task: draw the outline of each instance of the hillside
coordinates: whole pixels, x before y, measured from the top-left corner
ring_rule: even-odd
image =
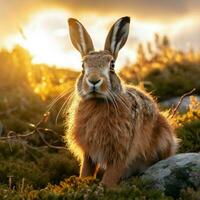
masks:
[[[0,50],[0,160],[0,199],[110,199],[174,199],[171,197],[167,197],[159,191],[148,188],[148,183],[143,182],[137,177],[131,179],[126,182],[121,183],[120,186],[113,190],[108,190],[99,184],[99,180],[85,179],[81,179],[74,177],[78,172],[79,166],[77,162],[66,148],[62,137],[64,133],[64,121],[66,117],[63,113],[73,91],[78,72],[68,69],[63,69],[53,66],[41,65],[36,65],[32,63],[32,59],[28,51],[17,45],[11,52],[4,49]],[[200,89],[200,53],[191,51],[186,53],[175,50],[171,47],[170,43],[166,37],[162,38],[158,37],[155,42],[148,46],[146,51],[141,44],[138,48],[138,59],[137,63],[121,68],[120,74],[126,83],[138,85],[150,92],[160,101],[167,100],[173,97],[179,97],[195,88],[197,88],[193,94],[199,95]],[[175,128],[175,131],[182,140],[180,144],[179,152],[200,152],[200,103],[197,98],[191,96],[189,105],[186,112],[177,112],[171,120]],[[184,200],[189,199],[199,199],[199,188],[193,188],[182,191],[180,199]],[[169,113],[168,109],[160,108]]]

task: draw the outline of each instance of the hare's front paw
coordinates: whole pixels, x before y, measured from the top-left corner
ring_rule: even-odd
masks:
[[[110,188],[115,188],[123,175],[125,170],[125,168],[124,164],[119,164],[121,165],[112,166],[108,166],[103,176],[101,183],[106,186]]]
[[[83,160],[81,166],[80,172],[80,176],[81,178],[91,176],[95,178],[99,168],[97,164],[93,163],[93,162],[90,157],[86,154],[84,154]]]
[[[112,180],[106,179],[103,178],[101,182],[102,185],[107,187],[108,188],[113,189],[117,187],[117,182],[116,182]]]

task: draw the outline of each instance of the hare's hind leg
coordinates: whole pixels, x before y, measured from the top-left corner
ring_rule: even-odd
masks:
[[[98,171],[99,170],[99,166],[97,164],[93,163],[93,162],[89,155],[85,154],[84,153],[83,159],[81,164],[80,173],[80,177],[84,177],[91,176],[95,178]]]
[[[169,157],[176,153],[178,146],[178,140],[176,136],[173,132],[173,130],[172,128],[165,117],[161,115],[158,116],[157,126],[155,132],[156,143],[157,161],[165,159],[168,157]]]
[[[131,177],[132,176],[136,176],[141,174],[148,168],[150,164],[146,161],[144,161],[146,160],[141,158],[137,158],[133,160],[126,169],[122,177],[122,181],[123,179],[127,179]]]

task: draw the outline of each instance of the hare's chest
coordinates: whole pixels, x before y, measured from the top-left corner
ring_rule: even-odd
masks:
[[[123,115],[119,113],[113,113],[115,112],[108,113],[108,110],[102,109],[96,112],[92,113],[86,113],[89,115],[77,123],[80,125],[77,127],[76,134],[78,135],[79,141],[80,146],[85,150],[86,150],[91,157],[93,161],[101,164],[101,166],[106,166],[108,162],[113,162],[113,160],[117,160],[124,157],[124,154],[127,154],[130,145],[130,141],[132,137],[132,130],[131,119],[130,121],[131,116],[127,113]]]

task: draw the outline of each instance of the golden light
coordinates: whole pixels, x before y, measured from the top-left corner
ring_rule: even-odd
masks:
[[[20,34],[16,34],[8,37],[7,41],[8,45],[19,44],[25,48],[29,50],[33,57],[33,63],[45,63],[51,65],[57,65],[63,67],[75,63],[66,61],[73,59],[73,54],[67,52],[67,38],[67,18],[70,16],[69,13],[63,10],[50,10],[46,11],[41,12],[41,11],[32,16],[27,24],[20,28],[23,32]],[[58,27],[55,23],[59,21],[61,22]],[[65,41],[66,45],[62,42]]]
[[[77,70],[81,70],[81,59],[80,55],[73,47],[69,38],[67,19],[70,17],[78,18],[84,25],[90,34],[97,50],[102,49],[104,45],[105,39],[111,26],[120,16],[103,16],[92,14],[85,16],[82,15],[76,16],[65,10],[61,9],[52,9],[48,10],[41,10],[31,16],[26,24],[19,28],[19,33],[9,36],[6,43],[11,46],[18,44],[29,50],[33,57],[33,63],[45,63],[51,65],[56,65],[62,67],[69,67]],[[168,30],[173,29],[169,34],[176,34],[183,27],[182,23],[174,25],[175,24],[164,24],[143,22],[136,19],[132,18],[129,36],[129,38],[124,48],[120,52],[117,62],[117,70],[128,62],[132,62],[136,61],[136,47],[139,42],[145,43],[148,41],[152,41],[154,33],[162,33],[160,34],[168,33]]]

